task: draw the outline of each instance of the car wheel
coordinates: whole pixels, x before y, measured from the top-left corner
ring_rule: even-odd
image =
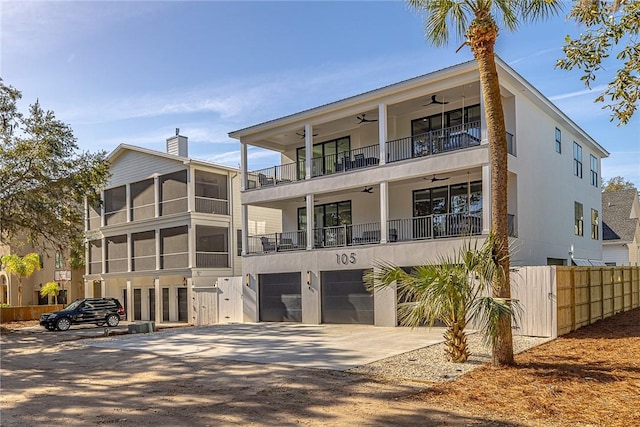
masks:
[[[109,327],[116,327],[119,323],[119,316],[114,314],[112,314],[107,317],[106,321]]]
[[[70,319],[65,317],[58,319],[56,323],[56,328],[61,331],[65,331],[69,329],[71,325]]]

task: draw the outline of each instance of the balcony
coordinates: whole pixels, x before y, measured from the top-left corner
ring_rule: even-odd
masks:
[[[431,239],[461,237],[476,235],[480,235],[482,231],[482,214],[454,213],[452,214],[439,214],[403,219],[396,219],[388,221],[388,229],[387,236],[389,242],[402,242]],[[377,244],[381,242],[380,222],[371,223],[334,226],[314,229],[314,248],[329,248],[364,245]],[[248,237],[249,243],[248,254],[270,253],[306,250],[306,230],[295,231],[252,236]]]
[[[413,136],[386,142],[387,163],[395,162],[442,153],[460,150],[479,145],[481,140],[480,120],[468,123]],[[315,158],[311,162],[311,178],[353,171],[380,165],[380,146],[376,144]],[[248,189],[256,189],[276,186],[304,180],[306,165],[304,159],[300,161],[248,172]]]
[[[474,146],[480,145],[481,135],[480,120],[468,123],[399,139],[387,142],[387,152],[388,157],[387,162],[394,162],[464,149]]]

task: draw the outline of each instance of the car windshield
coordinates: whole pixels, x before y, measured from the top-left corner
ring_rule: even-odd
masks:
[[[64,308],[64,311],[73,310],[77,308],[82,302],[82,300],[76,300],[68,305],[68,306]]]

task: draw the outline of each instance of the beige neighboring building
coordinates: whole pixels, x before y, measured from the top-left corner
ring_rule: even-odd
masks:
[[[177,135],[167,140],[167,153],[124,144],[116,148],[109,156],[111,177],[102,193],[103,204],[99,207],[87,206],[86,219],[87,263],[84,287],[86,296],[106,296],[118,298],[126,308],[128,320],[151,320],[157,323],[174,322],[205,324],[217,322],[216,298],[200,300],[201,295],[216,295],[218,277],[240,276],[242,271],[242,249],[240,195],[241,176],[239,169],[189,158],[187,137]],[[281,232],[281,214],[279,210],[257,207],[249,212],[249,222],[257,233]]]
[[[41,297],[39,292],[43,284],[52,281],[57,281],[61,292],[58,298],[58,303],[68,303],[76,299],[84,297],[83,270],[68,270],[68,259],[58,252],[52,252],[46,253],[29,245],[14,247],[0,243],[0,258],[5,255],[14,254],[21,256],[31,253],[37,253],[40,257],[40,263],[41,269],[35,272],[30,277],[22,279],[22,306],[52,304],[56,302],[53,298]],[[14,275],[9,275],[0,265],[0,304],[8,304],[14,306],[18,304],[18,278]]]
[[[602,193],[603,228],[603,261],[609,265],[640,265],[640,204],[638,198],[638,191],[634,189]]]

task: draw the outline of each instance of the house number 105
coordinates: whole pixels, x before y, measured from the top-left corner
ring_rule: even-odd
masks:
[[[337,264],[341,264],[345,265],[352,264],[356,264],[356,254],[352,252],[352,253],[349,254],[345,253],[340,254],[336,254],[336,258]]]

